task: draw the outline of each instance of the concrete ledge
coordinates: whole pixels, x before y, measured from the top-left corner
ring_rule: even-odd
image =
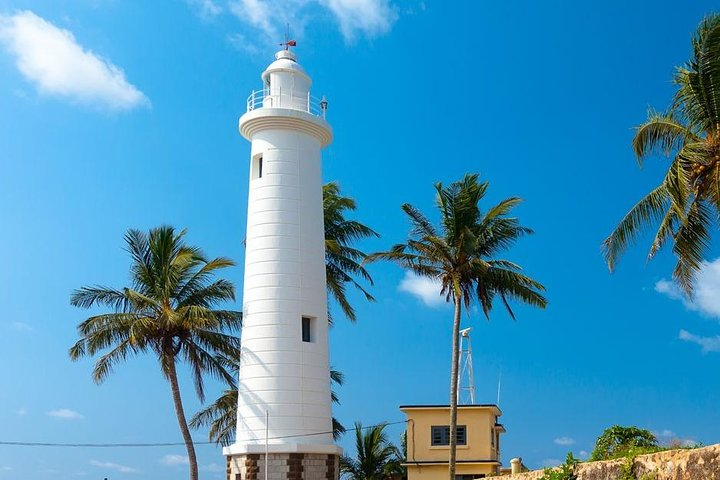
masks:
[[[301,444],[268,444],[268,452],[273,454],[278,453],[310,453],[323,454],[342,455],[343,450],[339,446],[332,444]],[[245,444],[234,444],[223,448],[223,455],[265,454],[265,443],[249,444]]]

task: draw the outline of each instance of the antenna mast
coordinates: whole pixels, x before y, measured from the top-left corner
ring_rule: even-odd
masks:
[[[458,380],[457,399],[459,404],[465,404],[470,405],[475,404],[475,390],[471,343],[470,336],[471,328],[467,328],[460,331],[460,355],[461,371]]]

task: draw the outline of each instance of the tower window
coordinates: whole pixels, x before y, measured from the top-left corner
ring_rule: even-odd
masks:
[[[312,317],[302,316],[302,342],[314,342],[313,321],[314,319]]]
[[[258,155],[253,159],[252,168],[252,178],[257,179],[262,178],[263,172],[263,159],[262,155]]]
[[[431,426],[431,446],[442,446],[449,445],[450,441],[450,426]],[[465,425],[457,425],[457,445],[467,445],[466,427]]]

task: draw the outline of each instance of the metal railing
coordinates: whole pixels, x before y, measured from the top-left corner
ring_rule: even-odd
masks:
[[[247,110],[248,112],[261,108],[284,108],[303,111],[325,119],[326,117],[328,103],[324,96],[320,98],[313,96],[308,91],[307,95],[298,95],[291,91],[283,91],[281,87],[269,89],[265,88],[258,90],[253,90],[247,100]]]

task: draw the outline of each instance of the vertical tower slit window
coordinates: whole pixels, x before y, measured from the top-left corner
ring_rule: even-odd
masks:
[[[262,154],[261,154],[254,157],[252,164],[252,178],[257,179],[262,178],[263,172],[263,158]]]
[[[304,316],[302,318],[302,334],[301,332],[303,342],[314,342],[314,337],[313,326],[314,320],[312,317]]]

